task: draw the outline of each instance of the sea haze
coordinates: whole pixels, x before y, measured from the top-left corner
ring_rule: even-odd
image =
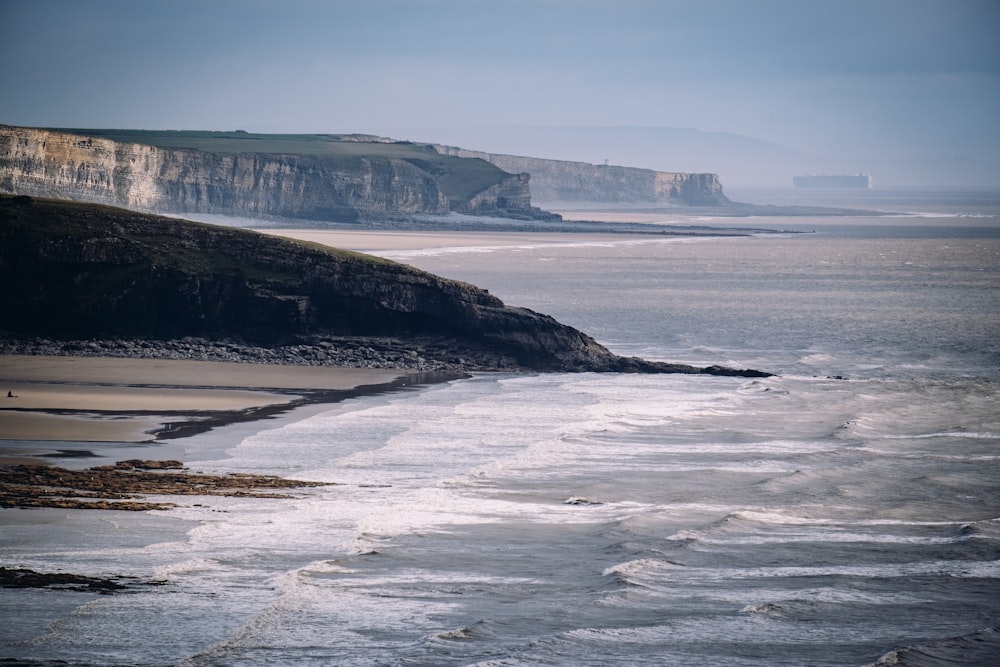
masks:
[[[611,374],[481,375],[416,391],[353,399],[322,413],[249,432],[220,431],[187,441],[194,469],[281,474],[338,484],[302,491],[293,499],[214,498],[154,516],[86,515],[86,530],[67,531],[77,517],[47,510],[35,524],[16,523],[19,510],[0,510],[2,561],[44,571],[69,569],[89,575],[130,574],[165,584],[114,596],[16,590],[0,591],[2,609],[18,609],[18,622],[0,629],[0,656],[101,665],[388,665],[869,665],[894,650],[920,646],[921,665],[996,664],[1000,651],[1000,498],[1000,208],[974,196],[893,193],[893,218],[754,218],[747,226],[790,230],[750,237],[549,244],[383,253],[420,268],[477,284],[511,304],[526,306],[584,330],[619,353],[681,362],[751,367],[778,373],[767,379]]]

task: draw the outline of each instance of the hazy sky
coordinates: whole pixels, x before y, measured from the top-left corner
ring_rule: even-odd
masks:
[[[223,129],[275,132],[381,132],[388,128],[463,128],[483,126],[639,126],[678,127],[746,135],[806,153],[861,160],[970,159],[1000,162],[1000,0],[0,0],[0,123],[32,126]]]

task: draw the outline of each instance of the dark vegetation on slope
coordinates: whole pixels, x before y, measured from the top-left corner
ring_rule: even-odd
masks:
[[[248,231],[138,213],[97,205],[37,199],[24,196],[0,196],[0,281],[8,287],[0,292],[1,329],[9,336],[42,336],[65,340],[84,338],[131,338],[170,340],[185,337],[241,340],[263,345],[279,345],[321,335],[437,340],[441,349],[460,348],[471,353],[469,368],[706,373],[728,375],[762,376],[767,374],[714,367],[703,369],[618,357],[586,335],[547,316],[522,308],[509,307],[484,290],[374,257]]]

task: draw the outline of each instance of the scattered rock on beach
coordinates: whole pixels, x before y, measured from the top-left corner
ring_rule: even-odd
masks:
[[[0,566],[0,587],[9,588],[47,588],[85,592],[92,592],[109,593],[123,590],[128,587],[120,583],[115,579],[92,577],[67,573],[41,573],[33,570],[21,568],[7,568]]]
[[[279,490],[329,485],[325,483],[288,479],[276,476],[236,473],[228,475],[211,475],[178,471],[184,467],[180,461],[152,461],[130,460],[83,470],[74,470],[38,464],[20,464],[0,467],[0,507],[53,507],[75,509],[106,509],[136,511],[168,509],[177,505],[172,502],[154,502],[145,500],[144,495],[164,495],[168,496],[197,495],[232,496],[258,498],[290,497]]]

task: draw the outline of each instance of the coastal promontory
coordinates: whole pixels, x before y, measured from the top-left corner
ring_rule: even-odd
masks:
[[[726,206],[732,203],[725,195],[718,175],[714,173],[697,173],[665,172],[641,168],[491,153],[447,146],[435,145],[436,150],[446,155],[483,159],[509,172],[530,174],[532,198],[540,202],[579,204],[667,206]]]
[[[651,170],[501,155],[359,134],[272,135],[233,131],[196,131],[26,128],[0,125],[0,193],[54,198],[105,204],[142,212],[177,215],[217,215],[274,221],[294,221],[298,226],[355,225],[395,223],[412,224],[416,218],[454,214],[529,222],[556,221],[561,217],[534,206],[533,201],[564,201],[642,204],[653,206],[728,206],[717,175],[656,172]]]
[[[767,374],[716,367],[706,369],[619,357],[581,332],[531,310],[509,306],[482,289],[382,259],[246,230],[192,222],[98,205],[0,195],[0,281],[8,287],[0,291],[3,335],[8,339],[176,341],[193,338],[261,349],[308,344],[335,356],[338,347],[364,345],[435,360],[454,369],[670,372],[758,376]]]
[[[271,135],[242,132],[47,129],[0,126],[0,192],[106,204],[143,212],[166,214],[203,214],[262,219],[346,223],[407,219],[417,215],[442,215],[451,213],[525,220],[559,218],[531,206],[528,173],[509,173],[482,159],[442,155],[431,146],[366,135]]]

